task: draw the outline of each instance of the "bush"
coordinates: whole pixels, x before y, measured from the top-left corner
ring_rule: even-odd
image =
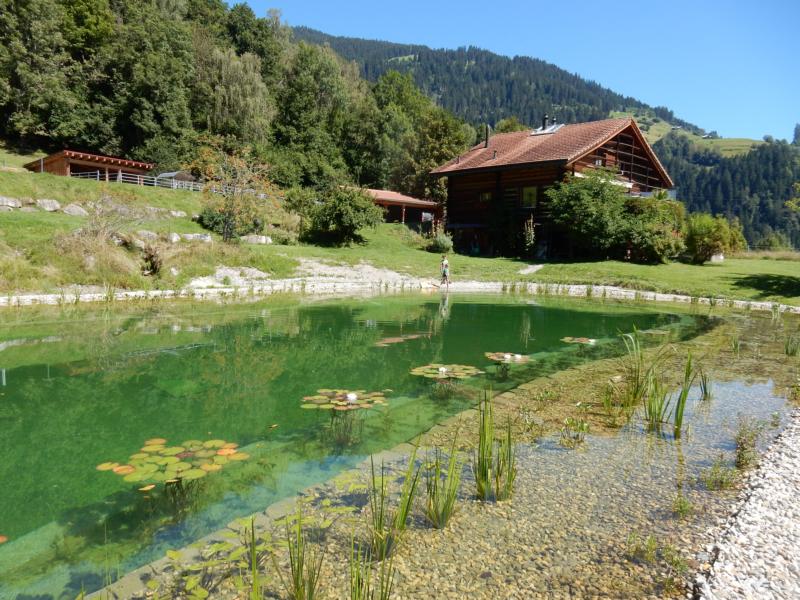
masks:
[[[315,241],[328,244],[341,245],[362,240],[359,232],[366,228],[375,227],[383,221],[383,210],[374,204],[373,200],[360,189],[347,187],[333,187],[320,193],[313,205],[308,208],[308,221],[304,231],[304,236]]]
[[[437,233],[432,237],[430,239],[426,247],[427,251],[435,253],[446,254],[452,252],[453,248],[453,241],[450,235],[442,231]]]
[[[627,218],[622,228],[622,235],[627,241],[627,247],[631,252],[630,258],[637,262],[653,263],[664,262],[681,254],[685,248],[682,230],[685,217],[685,210],[682,203],[662,198],[640,198],[633,197],[626,199],[625,206]]]
[[[263,223],[254,210],[245,215],[243,211],[234,218],[227,215],[225,210],[220,204],[214,203],[209,203],[202,210],[199,215],[198,222],[201,226],[220,235],[224,235],[227,227],[232,222],[234,223],[233,228],[233,237],[237,237],[254,233],[260,233],[263,228]]]
[[[734,252],[741,251],[746,245],[738,220],[732,223],[721,216],[714,217],[706,213],[691,214],[688,220],[688,227],[686,239],[686,245],[691,261],[696,264],[702,264],[708,261],[715,254],[726,252]]]

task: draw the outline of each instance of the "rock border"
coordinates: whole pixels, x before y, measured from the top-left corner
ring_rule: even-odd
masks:
[[[375,295],[386,293],[441,291],[441,287],[432,280],[411,278],[388,281],[354,281],[319,278],[291,278],[273,280],[244,287],[185,288],[177,290],[139,290],[119,291],[109,288],[104,292],[87,293],[64,291],[60,293],[7,295],[0,297],[0,307],[17,307],[39,305],[57,305],[135,300],[161,300],[184,299],[206,300],[241,299],[270,296],[276,294],[297,294],[342,296],[351,295]],[[495,282],[466,281],[451,283],[447,290],[456,293],[523,293],[532,295],[559,296],[668,303],[696,304],[713,307],[717,306],[749,310],[800,314],[800,307],[773,302],[740,300],[664,293],[603,285],[538,283],[534,282]]]

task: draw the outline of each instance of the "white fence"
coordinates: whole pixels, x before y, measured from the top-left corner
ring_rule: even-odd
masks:
[[[125,183],[145,186],[194,191],[202,191],[204,187],[201,183],[190,181],[184,181],[171,178],[132,174],[120,172],[112,174],[99,171],[69,173],[74,178],[102,181]]]

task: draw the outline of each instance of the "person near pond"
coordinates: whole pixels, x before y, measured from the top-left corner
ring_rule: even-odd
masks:
[[[446,254],[443,254],[441,264],[441,285],[446,285],[449,290],[450,277],[449,274],[449,262]]]

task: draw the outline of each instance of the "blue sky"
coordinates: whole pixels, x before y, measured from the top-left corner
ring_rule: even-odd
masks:
[[[471,44],[505,55],[525,55],[541,58],[623,94],[633,96],[650,104],[670,107],[677,116],[727,137],[761,137],[766,134],[791,140],[795,123],[800,122],[800,0],[695,0],[604,2],[582,0],[539,2],[480,1],[466,0],[443,2],[408,0],[400,2],[329,0],[265,0],[248,0],[259,17],[270,7],[278,8],[289,25],[304,25],[333,34],[452,48]]]

